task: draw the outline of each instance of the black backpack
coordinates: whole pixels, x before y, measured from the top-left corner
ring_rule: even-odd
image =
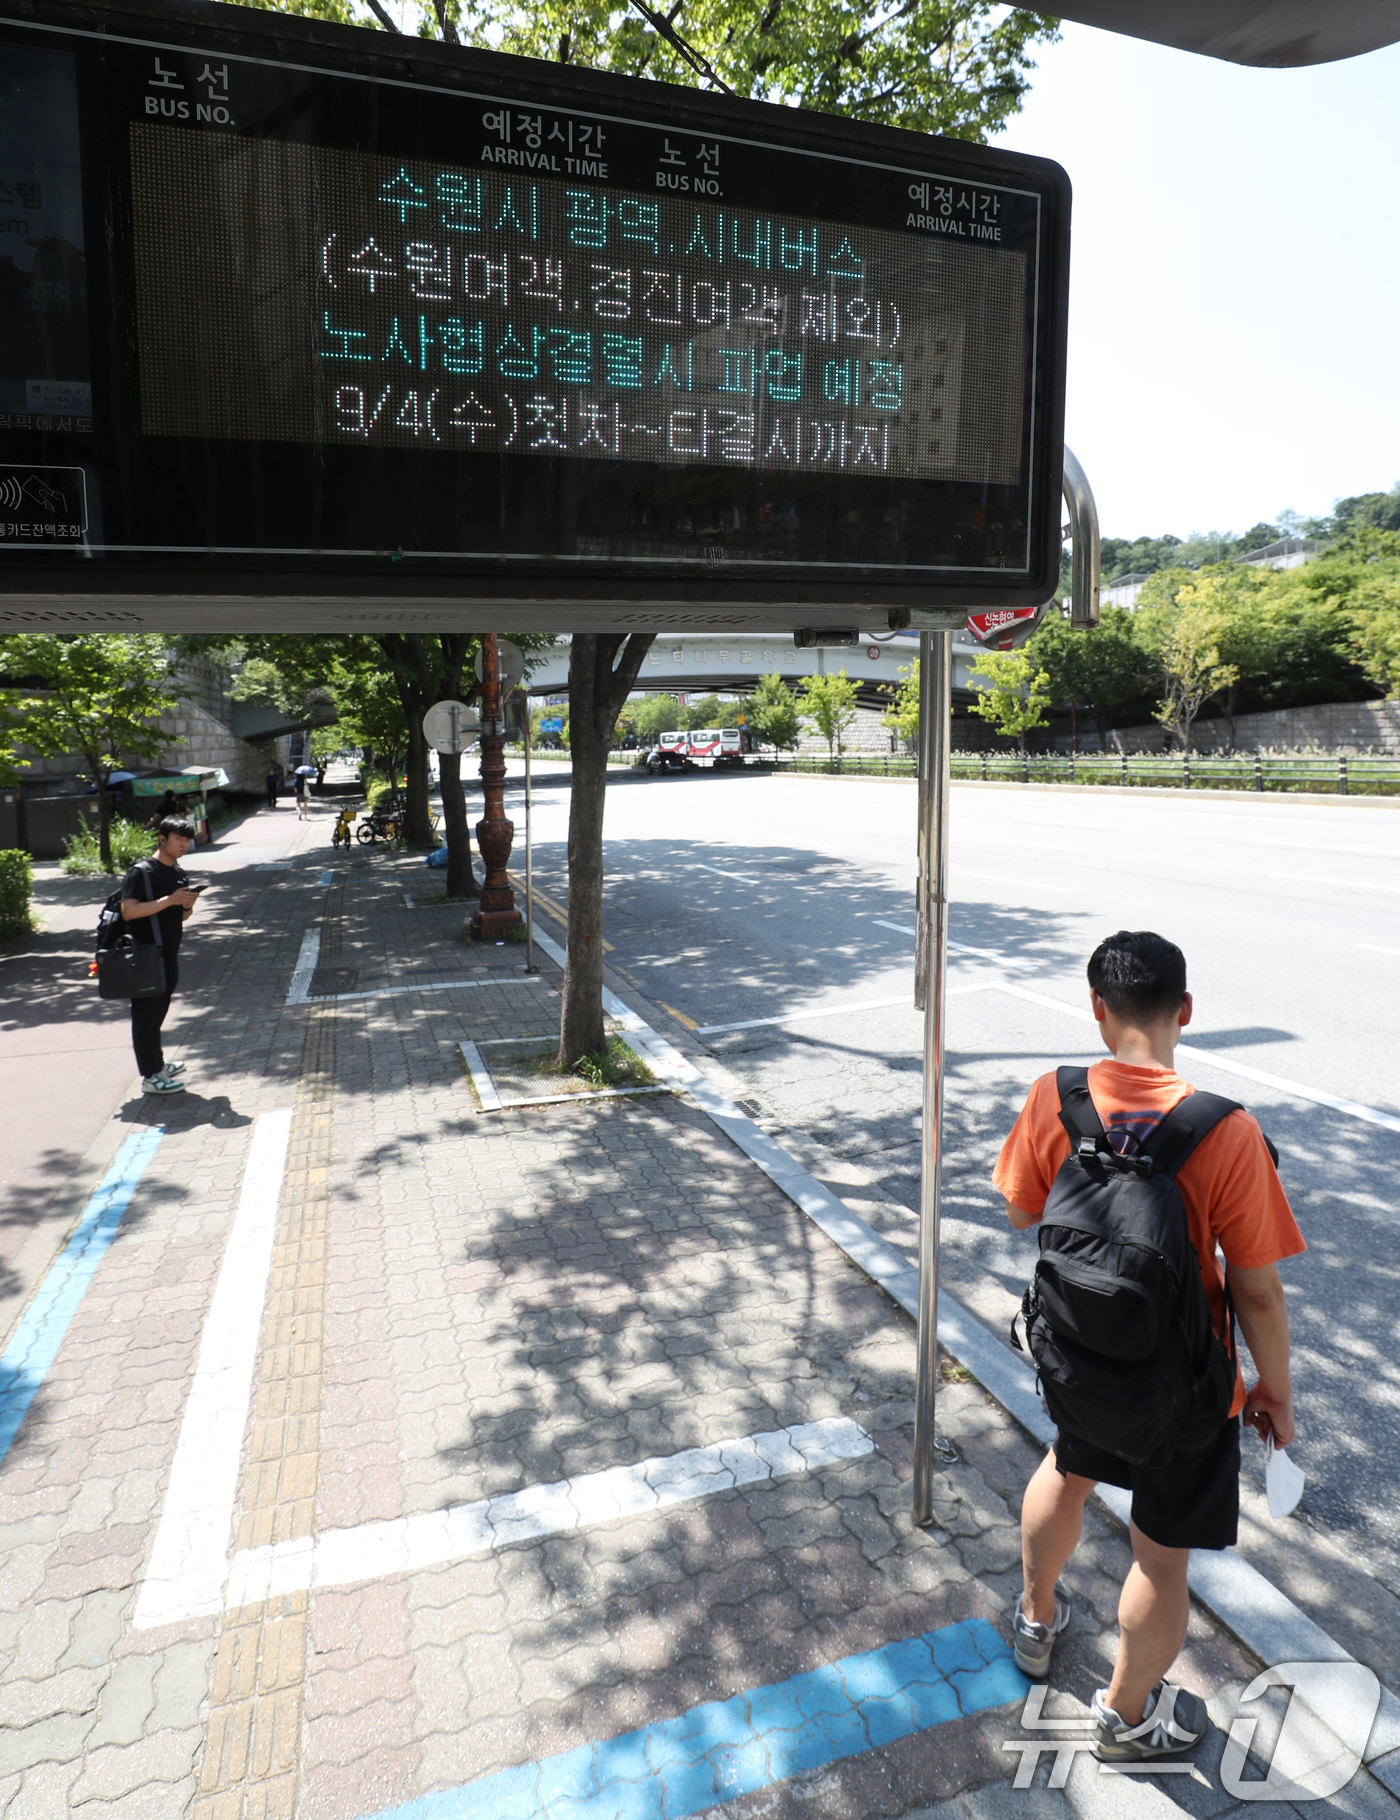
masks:
[[[1202,1141],[1238,1104],[1218,1096],[1193,1092],[1171,1110],[1131,1158],[1113,1152],[1089,1092],[1086,1068],[1062,1067],[1057,1072],[1061,1120],[1073,1146],[1050,1190],[1038,1231],[1040,1255],[1020,1311],[1047,1410],[1059,1428],[1131,1463],[1159,1468],[1208,1444],[1228,1413],[1238,1374],[1233,1306],[1226,1286],[1224,1334],[1214,1328],[1185,1207],[1173,1177]],[[1013,1319],[1012,1342],[1022,1350]]]

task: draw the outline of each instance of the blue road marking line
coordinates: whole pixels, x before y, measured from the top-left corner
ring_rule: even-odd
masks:
[[[501,1772],[382,1811],[369,1820],[676,1820],[973,1713],[1023,1699],[1031,1683],[1015,1666],[1010,1647],[985,1619],[972,1619],[834,1662],[775,1685],[757,1688],[624,1735]]]
[[[58,1259],[54,1262],[0,1357],[0,1462],[5,1457],[59,1349],[91,1279],[116,1234],[137,1185],[165,1133],[163,1125],[134,1132],[122,1144]]]

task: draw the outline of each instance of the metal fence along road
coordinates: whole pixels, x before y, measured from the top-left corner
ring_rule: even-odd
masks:
[[[1242,753],[1229,756],[1068,755],[970,754],[953,752],[951,763],[953,780],[1244,790],[1378,796],[1400,794],[1400,758],[1317,755],[1269,755]],[[868,776],[915,776],[915,759],[902,754],[846,754],[829,760],[815,755],[780,755],[772,762],[785,772]]]

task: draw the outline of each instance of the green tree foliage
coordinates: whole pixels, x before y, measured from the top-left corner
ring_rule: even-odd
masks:
[[[1103,584],[1108,585],[1128,574],[1152,574],[1161,569],[1174,566],[1182,540],[1169,534],[1158,538],[1141,537],[1135,540],[1107,538],[1100,539],[1100,571]]]
[[[971,676],[981,684],[972,705],[975,713],[991,723],[1000,735],[1017,740],[1019,749],[1024,753],[1026,734],[1045,723],[1051,701],[1050,678],[1030,646],[1010,653],[984,651],[972,667]]]
[[[639,739],[648,747],[654,745],[662,732],[682,730],[682,710],[673,694],[648,694],[632,705],[634,709],[633,727]]]
[[[658,11],[736,95],[985,143],[1018,111],[1029,86],[1032,47],[1057,37],[1057,21],[1049,15],[994,5],[988,0],[907,0],[893,7],[870,0],[769,0],[675,0]],[[606,0],[540,0],[526,10],[511,0],[466,0],[460,17],[463,41],[515,53],[694,87],[706,80],[677,48],[636,12]]]
[[[1191,751],[1191,728],[1207,698],[1228,692],[1239,682],[1239,666],[1223,660],[1220,646],[1231,619],[1230,577],[1214,572],[1190,579],[1178,587],[1168,603],[1140,609],[1139,634],[1159,665],[1162,693],[1154,716],[1170,734],[1181,740],[1184,751]]]
[[[1155,697],[1157,669],[1136,633],[1136,615],[1123,608],[1103,607],[1098,627],[1083,631],[1071,628],[1065,616],[1052,612],[1041,625],[1030,644],[1038,665],[1047,673],[1052,702],[1076,712],[1082,709],[1093,720],[1101,747],[1106,747],[1109,728],[1126,716],[1140,717]]]
[[[815,674],[805,678],[800,686],[801,719],[827,740],[831,758],[842,749],[842,736],[856,719],[857,686],[842,669],[835,673]]]
[[[1308,528],[1316,535],[1327,537],[1341,537],[1366,531],[1400,531],[1400,481],[1388,492],[1375,492],[1338,499],[1328,517],[1310,523]]]
[[[792,750],[797,746],[800,730],[800,715],[797,699],[783,678],[776,672],[761,677],[747,704],[748,718],[756,739],[762,744],[772,746],[779,750]]]
[[[882,724],[893,731],[908,745],[914,745],[917,741],[920,723],[920,663],[916,658],[912,664],[900,667],[901,683],[887,686],[892,699],[890,707],[882,717]]]
[[[99,847],[104,870],[113,868],[108,776],[124,761],[156,761],[171,743],[170,736],[152,723],[159,714],[174,706],[178,698],[170,679],[165,640],[154,634],[10,634],[0,639],[0,673],[7,684],[0,692],[6,726],[12,739],[43,757],[82,756],[88,776],[96,783],[99,814]]]

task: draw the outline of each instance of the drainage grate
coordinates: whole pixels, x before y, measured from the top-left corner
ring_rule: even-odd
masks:
[[[358,969],[353,967],[322,966],[313,971],[308,993],[312,997],[329,996],[352,990],[356,984]]]
[[[752,1119],[758,1120],[764,1116],[763,1108],[755,1099],[740,1099],[734,1103]]]

